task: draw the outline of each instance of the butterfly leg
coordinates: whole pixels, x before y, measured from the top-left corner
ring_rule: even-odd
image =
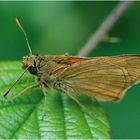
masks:
[[[27,81],[23,84],[21,85],[24,87],[25,87],[29,84],[31,77],[31,76],[30,74],[27,78]]]
[[[94,97],[92,97],[91,100],[96,107],[99,103],[98,100]]]
[[[92,118],[93,118],[93,116],[87,109],[85,106],[80,103],[80,101],[73,96],[67,93],[68,97],[70,98],[78,104],[86,114]],[[95,117],[95,114],[94,116]],[[95,119],[95,118],[94,118],[94,119]]]
[[[6,102],[11,102],[9,101],[13,100],[21,95],[27,91],[33,88],[35,88],[39,87],[39,84],[34,84],[36,85],[32,85],[24,89],[10,99],[11,100],[6,99]]]
[[[44,108],[42,118],[43,121],[46,114],[46,103],[48,92],[48,88],[42,84],[41,85],[42,91],[44,95]]]

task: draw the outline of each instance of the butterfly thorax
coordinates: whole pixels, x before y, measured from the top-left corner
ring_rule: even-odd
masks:
[[[44,85],[45,86],[51,88],[55,88],[57,84],[58,85],[61,86],[60,83],[62,82],[60,78],[61,73],[64,73],[62,72],[72,64],[68,63],[64,63],[66,62],[61,58],[63,57],[55,56],[57,57],[53,56],[45,55],[44,56],[36,55],[30,55],[32,56],[27,56],[23,57],[22,66],[24,69],[28,69],[29,73],[34,75],[37,76],[38,81]]]

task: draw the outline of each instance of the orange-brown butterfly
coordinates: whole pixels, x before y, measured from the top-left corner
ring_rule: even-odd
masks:
[[[31,55],[24,56],[22,61],[22,65],[25,70],[24,72],[10,88],[5,92],[4,97],[7,95],[16,82],[20,80],[24,73],[28,71],[31,74],[36,76],[38,81],[35,85],[28,87],[15,96],[12,98],[14,98],[22,94],[26,91],[34,87],[40,87],[43,91],[46,99],[47,91],[52,88],[58,91],[60,91],[66,94],[80,105],[80,103],[74,96],[75,93],[86,95],[99,101],[117,101],[121,99],[124,95],[126,89],[134,84],[140,80],[140,55],[126,55],[122,56],[104,57],[99,57],[93,58],[73,56],[61,55],[33,55],[25,31],[20,23],[18,19],[16,19],[17,24],[23,32]]]

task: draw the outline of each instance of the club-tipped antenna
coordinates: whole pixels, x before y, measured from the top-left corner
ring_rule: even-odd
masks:
[[[22,31],[25,37],[28,48],[30,52],[30,56],[31,55],[33,54],[29,43],[27,35],[25,31],[18,18],[16,18],[16,22],[19,27]]]
[[[14,86],[22,77],[28,69],[28,66],[25,70],[15,82],[7,89],[3,96],[6,97]]]

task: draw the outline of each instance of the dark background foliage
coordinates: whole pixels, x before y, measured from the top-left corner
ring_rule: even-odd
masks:
[[[30,43],[34,53],[43,54],[63,54],[68,53],[75,56],[82,46],[83,47],[89,38],[97,29],[100,25],[104,19],[117,4],[117,2],[0,2],[0,61],[13,60],[21,60],[23,55],[24,56],[29,53],[23,35],[17,26],[15,22],[15,18],[19,17],[27,32]],[[120,41],[116,43],[107,42],[101,42],[93,52],[89,55],[93,57],[98,56],[107,56],[125,54],[140,54],[140,2],[136,2],[132,4],[114,26],[109,35],[119,37]],[[140,126],[140,108],[139,110],[140,102],[140,86],[139,84],[128,90],[126,94],[124,99],[119,103],[102,103],[102,105],[106,110],[111,127],[111,132],[112,138],[140,138],[140,132],[139,134]]]

